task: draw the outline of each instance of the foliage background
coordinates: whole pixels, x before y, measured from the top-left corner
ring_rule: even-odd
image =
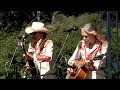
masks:
[[[16,78],[20,79],[21,77],[21,72],[25,63],[25,59],[22,56],[23,52],[22,48],[17,45],[19,40],[19,38],[18,37],[23,35],[25,27],[29,25],[34,21],[37,21],[37,18],[36,11],[28,11],[30,12],[22,11],[11,11],[5,12],[7,11],[1,11],[0,14],[1,17],[0,18],[1,21],[0,26],[0,49],[0,79],[5,79],[9,73],[9,78]],[[94,23],[100,30],[100,16],[99,11],[91,12],[76,12],[68,13],[61,11],[41,11],[40,16],[40,21],[44,22],[46,27],[50,29],[51,31],[50,35],[47,37],[53,40],[54,44],[54,52],[53,59],[55,62],[58,55],[66,37],[68,34],[69,33],[63,31],[66,30],[73,27],[73,26],[77,26],[78,28],[78,30],[70,33],[66,43],[61,53],[61,57],[65,57],[61,62],[63,66],[66,66],[66,63],[74,51],[77,45],[81,38],[80,33],[80,28],[85,24],[89,22],[90,22]],[[13,60],[13,56],[16,49],[15,57],[14,60],[18,62],[16,63],[15,61],[15,64],[10,62]],[[26,48],[31,37],[29,36],[26,40],[26,46],[25,44]],[[102,30],[105,31],[106,29],[106,24],[103,24],[103,26]],[[104,18],[103,23],[106,23],[106,19],[105,20]],[[115,45],[111,46],[114,47],[114,46]],[[62,68],[65,69],[65,68],[66,67]],[[120,34],[119,37],[120,39]],[[17,74],[17,78],[16,76]]]

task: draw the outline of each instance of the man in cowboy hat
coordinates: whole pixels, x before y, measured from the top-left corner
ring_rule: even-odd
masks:
[[[45,74],[48,73],[50,70],[50,62],[52,61],[53,49],[53,41],[49,39],[46,39],[46,35],[47,35],[51,32],[46,28],[44,27],[44,23],[40,22],[34,22],[33,21],[32,26],[28,26],[25,30],[25,31],[27,34],[31,34],[32,35],[32,39],[30,43],[29,44],[28,51],[27,51],[25,55],[24,53],[24,57],[26,57],[27,61],[32,60],[33,60],[34,63],[36,68],[38,71],[41,79],[55,79],[55,75],[51,74],[47,74],[49,75]],[[27,63],[26,66],[29,66],[29,63]]]
[[[81,65],[86,62],[88,62],[87,64],[88,66],[88,71],[84,73],[87,73],[85,74],[84,74],[84,78],[82,79],[105,79],[105,75],[103,69],[105,67],[106,63],[106,55],[105,55],[107,51],[108,45],[108,41],[106,41],[98,31],[98,30],[93,24],[89,23],[88,23],[82,28],[81,29],[81,34],[83,38],[78,44],[73,54],[68,61],[68,65],[73,67],[77,65],[77,60],[81,60],[79,61],[79,65]],[[67,69],[67,73],[72,72],[73,74],[73,68],[69,67]],[[67,74],[66,78],[67,80],[70,76],[70,74]],[[96,58],[95,60],[95,57],[99,57],[100,58]],[[75,77],[73,76],[74,78],[78,78],[75,76]],[[92,63],[89,62],[91,62],[92,60]],[[100,57],[98,56],[102,56]]]

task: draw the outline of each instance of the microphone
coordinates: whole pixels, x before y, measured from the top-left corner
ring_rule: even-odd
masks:
[[[19,46],[23,46],[25,39],[26,37],[27,39],[28,35],[24,34],[23,35],[18,37],[19,40],[17,45]]]
[[[24,39],[28,37],[28,35],[27,34],[23,34],[23,35],[18,37],[18,39]]]
[[[28,35],[24,34],[23,33],[22,39],[28,38]]]
[[[64,31],[65,32],[77,31],[78,29],[78,27],[73,27],[69,29]]]

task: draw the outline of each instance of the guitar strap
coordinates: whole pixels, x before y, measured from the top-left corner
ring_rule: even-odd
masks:
[[[37,47],[41,50],[40,51],[44,48],[44,45],[47,39],[43,39],[39,45],[39,47]]]
[[[35,50],[36,53],[36,50],[40,50],[40,54],[41,52],[44,47],[44,45],[47,40],[48,39],[42,39],[38,46]]]
[[[44,47],[45,41],[46,43],[47,39],[42,39],[42,40],[39,45],[37,49],[38,49],[40,50],[40,54],[41,52]],[[41,76],[41,61],[40,64],[40,72],[37,65],[35,63],[35,66],[37,69],[38,74]],[[40,76],[40,78],[41,78],[41,77]]]
[[[86,60],[89,60],[94,58],[99,50],[100,50],[101,46],[100,44],[98,48],[97,48],[86,57]]]

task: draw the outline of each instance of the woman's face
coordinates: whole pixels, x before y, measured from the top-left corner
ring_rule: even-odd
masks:
[[[84,31],[81,31],[81,34],[83,38],[86,42],[91,43],[95,41],[96,40],[94,35],[88,33]]]

